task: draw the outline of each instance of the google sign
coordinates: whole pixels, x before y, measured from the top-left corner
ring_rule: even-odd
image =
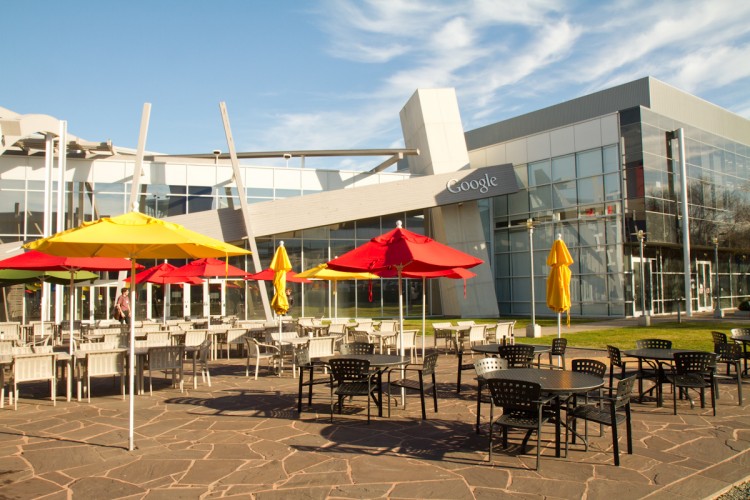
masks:
[[[446,187],[448,191],[455,194],[463,192],[478,191],[483,194],[487,193],[491,187],[498,187],[497,178],[494,176],[490,177],[488,173],[483,176],[478,179],[464,180],[460,182],[456,179],[452,179],[447,182]]]

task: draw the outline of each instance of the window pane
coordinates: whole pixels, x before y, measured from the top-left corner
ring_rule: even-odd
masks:
[[[549,160],[529,164],[529,186],[533,186],[550,183],[551,175],[550,171],[551,165]]]
[[[605,200],[617,200],[621,198],[620,178],[619,174],[609,174],[604,176],[604,184]]]
[[[578,177],[585,177],[593,175],[597,175],[602,173],[602,156],[600,148],[595,150],[577,154],[577,167]]]
[[[552,193],[551,186],[547,185],[547,186],[533,188],[529,188],[530,207],[532,211],[539,211],[552,210]]]
[[[525,214],[529,212],[529,202],[528,191],[522,190],[516,193],[508,195],[508,214]]]
[[[578,180],[578,200],[579,204],[587,204],[600,202],[604,201],[603,186],[603,181],[601,176]]]
[[[573,155],[552,159],[552,178],[553,182],[565,181],[574,179],[576,177],[575,170],[575,160]]]
[[[577,204],[576,180],[571,181],[558,183],[554,184],[554,209],[571,207]]]
[[[603,169],[605,173],[614,172],[619,172],[619,167],[618,146],[610,146],[603,149]]]

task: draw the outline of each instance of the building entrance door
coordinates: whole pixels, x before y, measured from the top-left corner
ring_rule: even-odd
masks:
[[[634,306],[634,316],[637,317],[643,316],[644,313],[642,309],[641,293],[645,293],[645,303],[647,314],[651,316],[654,312],[654,294],[655,294],[653,274],[653,267],[655,263],[655,259],[649,258],[643,258],[644,272],[644,283],[642,288],[641,281],[641,261],[640,257],[633,257],[632,289],[634,290],[633,296]]]
[[[694,296],[693,305],[696,311],[711,311],[713,308],[712,282],[711,265],[711,261],[696,261],[696,271],[693,277],[692,283]]]

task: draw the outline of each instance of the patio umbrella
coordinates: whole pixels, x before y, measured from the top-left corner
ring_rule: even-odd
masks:
[[[26,248],[37,249],[51,254],[80,257],[91,256],[131,258],[131,277],[135,277],[136,271],[137,259],[161,259],[168,258],[191,259],[210,257],[227,257],[231,255],[245,255],[251,252],[240,248],[189,230],[180,225],[163,221],[134,211],[115,217],[105,217],[33,242],[25,245]],[[135,322],[133,317],[130,322],[129,377],[130,386],[129,409],[129,450],[134,450],[134,346]],[[131,303],[135,304],[134,286],[131,290]]]
[[[547,279],[546,288],[546,299],[548,307],[558,314],[558,339],[561,335],[561,313],[567,311],[567,321],[569,326],[570,318],[569,313],[571,305],[570,289],[571,271],[568,267],[573,263],[573,259],[560,235],[554,242],[547,258],[547,265],[551,268]]]
[[[245,278],[246,280],[267,281],[274,280],[276,274],[274,270],[270,268],[268,268],[260,272],[249,274]],[[310,279],[305,279],[305,277],[300,277],[299,274],[291,270],[286,273],[286,280],[290,282],[299,283],[311,283]]]
[[[279,316],[286,314],[289,308],[289,303],[286,294],[286,278],[287,272],[291,271],[292,266],[285,248],[283,240],[281,241],[273,257],[270,267],[275,273],[273,281],[274,287],[274,295],[270,305]],[[281,319],[279,323],[281,330]]]
[[[366,272],[355,272],[339,271],[328,268],[327,264],[323,263],[313,268],[298,273],[296,277],[302,277],[312,279],[331,281],[333,282],[334,308],[334,318],[337,318],[337,281],[348,280],[365,279],[370,280],[379,278],[379,276]]]
[[[44,253],[36,250],[32,250],[0,261],[0,269],[70,271],[69,289],[70,349],[71,356],[73,349],[73,329],[75,312],[73,300],[75,273],[83,270],[92,271],[117,271],[131,269],[131,262],[125,259],[117,257],[106,257],[108,258],[85,256],[61,256]]]
[[[327,263],[329,267],[336,270],[357,272],[364,271],[379,275],[395,270],[398,278],[399,306],[399,320],[401,335],[403,335],[403,296],[402,277],[405,272],[415,273],[444,271],[459,267],[468,269],[484,262],[473,256],[447,246],[428,237],[405,230],[401,226],[401,221],[397,221],[397,228],[383,235],[375,237],[368,242]],[[402,338],[400,355],[404,356],[403,340]]]
[[[90,281],[98,279],[99,275],[88,271],[79,271],[75,272],[69,271],[53,271],[2,269],[0,272],[0,286],[9,286],[17,284],[23,284],[39,282],[45,282],[58,285],[69,285],[72,277],[74,283]]]
[[[205,278],[210,277],[246,277],[249,273],[235,266],[230,265],[226,262],[215,258],[199,258],[164,274],[169,277],[201,277]]]
[[[166,262],[165,262],[144,270],[135,275],[135,281],[136,285],[143,283],[150,283],[162,285],[164,288],[168,285],[185,283],[191,285],[199,285],[203,283],[203,280],[197,277],[185,276],[171,276],[168,274],[178,268]],[[167,304],[166,299],[167,295],[165,291],[164,295],[165,299],[163,302],[163,322],[166,323],[166,312]],[[129,284],[130,278],[123,280]]]

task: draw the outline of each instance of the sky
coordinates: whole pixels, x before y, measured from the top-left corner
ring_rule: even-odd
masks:
[[[464,130],[470,130],[647,76],[651,76],[750,119],[750,3],[746,0],[594,0],[297,0],[36,0],[2,0],[0,41],[6,60],[0,79],[0,106],[21,114],[46,114],[68,122],[69,133],[90,141],[112,140],[115,146],[136,148],[144,103],[151,104],[146,150],[170,154],[205,153],[228,150],[219,105],[225,101],[237,151],[386,148],[404,147],[399,112],[417,88],[456,88]],[[323,160],[328,168],[367,169],[382,159],[335,158]]]

